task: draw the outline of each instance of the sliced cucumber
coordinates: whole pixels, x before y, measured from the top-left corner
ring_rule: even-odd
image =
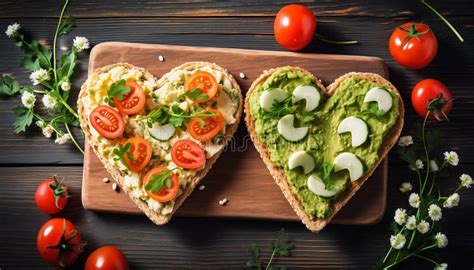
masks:
[[[280,119],[277,125],[278,132],[287,140],[290,141],[298,141],[304,138],[308,132],[308,127],[301,127],[295,128],[294,125],[294,114],[290,114],[285,116]]]
[[[373,102],[377,102],[378,106],[378,109],[384,114],[390,110],[393,104],[393,99],[391,95],[387,90],[379,88],[371,88],[367,93],[364,98],[364,103]]]
[[[359,179],[363,174],[364,170],[363,164],[362,163],[357,156],[351,153],[347,152],[344,152],[340,154],[334,159],[334,163],[335,167],[334,168],[335,172],[337,172],[346,169],[348,170],[350,178],[351,181],[355,181]]]
[[[289,157],[288,162],[288,166],[290,170],[300,166],[303,168],[304,174],[306,174],[314,170],[315,166],[315,162],[313,157],[305,151],[296,151]]]
[[[349,116],[341,121],[339,125],[337,130],[338,134],[349,132],[351,133],[352,147],[356,147],[361,145],[367,140],[368,134],[368,127],[366,123],[361,119],[353,116]]]
[[[161,126],[157,123],[154,123],[150,129],[148,126],[148,131],[151,137],[152,137],[157,140],[163,141],[167,141],[168,140],[174,135],[175,131],[175,127],[171,124],[166,124]]]
[[[297,102],[303,99],[305,100],[305,112],[309,112],[317,108],[320,102],[321,96],[320,92],[318,91],[316,87],[309,85],[301,85],[297,87],[296,88],[292,93],[293,97],[293,103]]]
[[[317,175],[313,174],[307,179],[307,185],[310,190],[314,193],[319,196],[326,197],[331,197],[337,195],[340,191],[339,189],[334,186],[334,187],[330,189],[326,189],[325,185],[323,182]]]
[[[273,88],[275,89],[271,89],[263,91],[259,99],[260,105],[265,111],[270,111],[275,101],[277,102],[281,102],[287,97],[287,93],[283,90],[278,88]]]

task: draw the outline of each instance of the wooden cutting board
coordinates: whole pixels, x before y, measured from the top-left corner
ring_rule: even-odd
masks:
[[[379,58],[360,56],[330,55],[217,48],[192,47],[109,42],[99,44],[93,48],[90,55],[89,72],[103,66],[119,62],[127,62],[146,69],[158,78],[174,67],[189,61],[203,61],[214,62],[230,71],[240,85],[244,96],[253,81],[266,69],[287,65],[298,66],[308,70],[317,76],[327,86],[336,78],[348,72],[355,71],[377,73],[385,77],[389,76],[383,60]],[[242,121],[235,136],[209,173],[200,183],[205,186],[204,190],[196,189],[176,212],[176,216],[219,217],[228,217],[291,220],[298,221],[299,219],[293,211],[269,173],[250,140],[243,121]],[[128,197],[125,193],[112,190],[112,181],[106,184],[101,180],[105,177],[111,178],[95,155],[90,147],[86,143],[82,191],[82,202],[85,209],[128,214],[138,214],[142,213]],[[382,218],[386,206],[387,184],[387,159],[379,167],[360,190],[336,216],[332,222],[343,224],[375,224]],[[217,203],[224,198],[230,200],[224,207]],[[159,55],[164,56],[164,62],[159,61]],[[241,72],[245,74],[245,79],[238,76]]]

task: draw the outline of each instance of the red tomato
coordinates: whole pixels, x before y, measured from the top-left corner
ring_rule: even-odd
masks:
[[[190,91],[198,89],[209,97],[205,100],[200,100],[196,99],[195,102],[199,103],[208,101],[214,97],[218,91],[219,87],[213,75],[207,72],[202,71],[193,75],[186,80],[184,88],[185,88],[185,91]]]
[[[134,81],[128,81],[124,84],[130,88],[130,92],[122,97],[122,101],[114,97],[113,100],[116,107],[120,112],[127,115],[134,114],[138,113],[144,108],[146,99],[145,94],[143,90],[140,85],[139,85]]]
[[[129,159],[128,155],[125,155],[125,159],[127,164],[127,167],[133,171],[138,172],[148,165],[152,155],[152,149],[150,144],[147,140],[143,138],[134,137],[128,139],[125,143],[125,145],[129,143],[131,145],[129,151],[133,158],[133,160]]]
[[[290,50],[295,51],[300,50],[307,46],[312,40],[314,32],[316,28],[316,19],[311,10],[301,5],[292,4],[284,7],[277,13],[274,23],[274,34],[277,41],[280,45]]]
[[[172,148],[171,156],[174,163],[178,166],[182,168],[189,169],[197,169],[203,166],[205,162],[205,154],[203,149],[200,145],[193,141],[189,140],[180,140],[175,143]]]
[[[70,222],[63,218],[54,218],[46,222],[41,228],[37,236],[37,249],[44,261],[53,266],[58,267],[67,267],[71,265],[75,262],[85,246],[85,242],[81,242],[81,237],[74,225]]]
[[[129,265],[126,257],[119,249],[114,246],[102,246],[94,251],[94,252],[90,254],[85,264],[85,270],[129,270]]]
[[[427,113],[429,103],[434,109],[429,112],[429,119],[436,119],[441,120],[446,118],[452,107],[452,96],[450,91],[444,84],[437,80],[433,79],[425,79],[416,84],[412,92],[411,98],[412,104],[415,110],[421,117],[425,117]]]
[[[42,182],[38,187],[35,194],[35,201],[38,208],[43,212],[47,214],[55,214],[59,212],[64,209],[68,201],[68,192],[66,187],[62,183],[62,179],[60,182],[55,175],[52,179],[47,179]]]
[[[210,117],[195,117],[190,120],[188,126],[188,130],[191,136],[196,139],[200,141],[209,141],[221,131],[224,125],[224,119],[221,113],[217,110],[210,108],[202,112],[209,112],[218,116]]]
[[[177,175],[175,174],[171,174],[170,178],[171,182],[171,187],[169,187],[169,188],[165,186],[160,190],[158,192],[154,193],[150,190],[146,190],[147,194],[153,199],[159,202],[160,202],[164,203],[170,201],[176,197],[178,193],[179,189],[179,179]],[[145,175],[144,182],[144,186],[146,186],[150,181],[153,175],[157,175],[159,174],[164,170],[168,171],[167,167],[161,166],[151,170]]]
[[[432,62],[437,53],[438,43],[435,35],[431,29],[425,24],[420,23],[408,22],[395,29],[390,38],[389,43],[389,49],[392,56],[400,65],[410,69],[420,69],[425,67]]]
[[[109,139],[114,139],[120,137],[123,133],[125,129],[125,123],[121,115],[115,110],[111,107],[105,105],[101,105],[94,109],[91,113],[89,117],[90,122],[95,130],[102,136]]]

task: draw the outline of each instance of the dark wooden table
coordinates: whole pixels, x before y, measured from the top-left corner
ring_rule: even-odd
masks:
[[[158,268],[244,268],[248,257],[247,248],[253,241],[262,246],[275,237],[275,232],[284,226],[288,236],[296,245],[293,256],[276,261],[291,268],[351,268],[370,269],[385,253],[389,245],[389,223],[392,219],[394,209],[407,206],[405,196],[398,191],[400,183],[414,178],[394,152],[390,155],[388,209],[381,223],[374,226],[356,226],[330,225],[320,234],[312,234],[300,223],[231,219],[174,218],[167,226],[157,227],[144,217],[94,213],[83,210],[80,199],[81,191],[82,155],[70,145],[58,146],[43,137],[38,129],[32,128],[25,135],[14,135],[12,125],[15,116],[10,110],[19,103],[19,98],[0,98],[0,269],[47,269],[36,251],[35,239],[40,226],[50,217],[37,210],[33,197],[39,181],[56,173],[67,177],[66,182],[72,193],[71,203],[62,215],[75,223],[89,244],[76,268],[80,269],[87,255],[96,247],[106,244],[117,245],[127,256],[133,269]],[[407,104],[406,127],[419,120],[410,105],[410,91],[418,80],[429,77],[440,79],[451,89],[456,99],[450,122],[443,125],[447,135],[443,150],[453,149],[459,153],[461,165],[454,169],[448,181],[455,182],[461,172],[474,174],[474,122],[473,118],[474,94],[474,5],[472,0],[448,1],[430,0],[465,36],[465,43],[460,43],[444,24],[417,1],[355,1],[303,1],[318,15],[318,32],[334,39],[357,39],[361,45],[349,46],[334,46],[315,41],[304,52],[365,55],[381,57],[388,63],[392,82],[399,88]],[[67,13],[76,17],[76,29],[58,43],[70,46],[75,35],[87,36],[92,44],[108,41],[117,41],[275,50],[284,50],[275,42],[272,32],[274,14],[285,4],[265,3],[261,1],[226,2],[201,1],[182,2],[87,0],[72,1]],[[409,20],[426,22],[434,29],[439,41],[439,54],[429,67],[420,71],[409,71],[397,65],[388,53],[387,40],[394,27]],[[474,249],[474,194],[472,190],[462,193],[461,207],[443,212],[446,219],[443,230],[449,238],[449,246],[440,253],[441,261],[449,263],[449,269],[472,269]],[[37,39],[51,41],[61,4],[55,1],[2,0],[0,4],[0,30],[17,21]],[[21,83],[29,84],[28,74],[18,66],[22,55],[2,32],[0,39],[0,73],[14,73]],[[80,65],[74,80],[75,94],[86,77],[88,58],[87,54],[80,57]],[[432,269],[432,265],[417,261],[402,265],[401,268]],[[264,257],[269,255],[265,248]]]

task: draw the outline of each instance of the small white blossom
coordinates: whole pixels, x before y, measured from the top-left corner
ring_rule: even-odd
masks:
[[[42,128],[46,125],[45,124],[42,120],[38,120],[35,122],[36,126],[37,126],[41,128]]]
[[[453,151],[449,151],[451,152],[445,152],[444,155],[444,160],[449,164],[453,166],[457,166],[459,162],[459,158],[457,153]]]
[[[404,193],[411,191],[412,191],[413,187],[411,183],[407,182],[403,182],[405,183],[402,183],[400,187],[400,191]]]
[[[398,145],[403,147],[408,146],[412,144],[413,144],[413,140],[412,136],[404,136],[400,137],[398,141]]]
[[[44,94],[46,95],[43,95],[42,102],[45,107],[46,108],[50,110],[54,109],[56,107],[57,103],[57,99],[54,97],[48,94]]]
[[[426,221],[425,220],[421,220],[418,224],[417,226],[417,230],[422,234],[424,234],[428,232],[430,228],[430,224]]]
[[[424,165],[422,160],[418,159],[419,160],[416,160],[415,164],[416,168],[420,170],[424,168]]]
[[[20,28],[21,28],[20,24],[19,24],[15,22],[14,24],[8,26],[6,32],[5,30],[5,34],[10,38],[13,37],[17,35]]]
[[[55,143],[61,145],[67,143],[70,139],[70,135],[67,133],[63,135],[64,136],[58,137],[55,141]]]
[[[453,193],[455,194],[450,195],[443,204],[443,207],[446,208],[452,208],[458,206],[460,199],[460,197],[458,193]]]
[[[462,174],[459,178],[462,186],[466,188],[470,188],[473,183],[473,180],[471,176],[467,174]]]
[[[405,227],[409,230],[414,230],[416,227],[416,217],[413,215],[412,215],[407,219]]]
[[[34,93],[28,91],[24,91],[21,97],[21,101],[24,107],[28,108],[29,109],[33,108],[35,104],[36,100],[36,95],[35,97]]]
[[[431,204],[428,209],[428,214],[430,218],[434,221],[439,221],[442,217],[442,211],[440,207],[439,206],[435,204]]]
[[[73,45],[77,52],[81,52],[82,51],[90,48],[90,44],[87,38],[78,36],[76,36],[73,41]]]
[[[398,249],[402,249],[406,242],[406,239],[404,235],[399,233],[400,234],[395,235],[391,235],[390,239],[390,243],[393,248]]]
[[[45,137],[47,138],[51,138],[51,137],[54,132],[54,130],[51,125],[48,125],[43,128],[42,127],[42,132]]]
[[[448,244],[448,239],[446,235],[441,233],[442,232],[438,232],[434,237],[435,240],[438,247],[439,248],[443,248],[447,246]]]
[[[430,160],[430,170],[431,172],[435,172],[439,171],[439,168],[435,160]]]
[[[48,71],[44,69],[40,69],[31,73],[30,78],[31,82],[32,80],[33,85],[37,85],[41,83],[42,81],[46,81],[50,79],[50,77]]]
[[[409,202],[410,206],[412,206],[414,208],[418,208],[420,203],[420,198],[418,194],[417,193],[414,193],[410,194],[409,198]]]
[[[394,219],[397,224],[401,225],[405,223],[407,217],[406,210],[401,208],[398,208],[395,212],[395,214]]]
[[[69,91],[71,88],[71,83],[68,81],[63,81],[61,84],[61,89],[64,91]]]
[[[448,268],[448,264],[444,263],[439,264],[441,265],[434,266],[436,267],[433,269],[438,270],[447,270]]]

